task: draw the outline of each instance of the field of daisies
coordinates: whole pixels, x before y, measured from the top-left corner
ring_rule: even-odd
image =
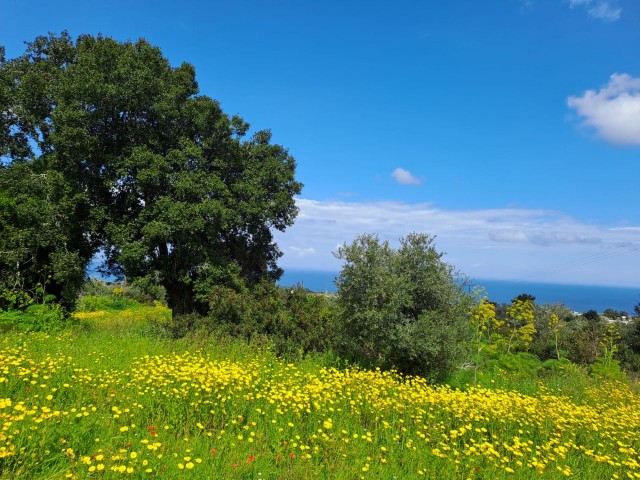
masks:
[[[392,372],[332,366],[322,357],[308,358],[293,364],[275,357],[266,345],[248,345],[221,339],[192,337],[181,341],[162,339],[148,332],[147,319],[169,315],[160,305],[116,313],[96,312],[77,314],[78,326],[55,333],[4,333],[0,338],[0,478],[77,479],[128,478],[258,479],[559,478],[640,478],[640,396],[630,383],[594,381],[567,389],[573,380],[571,371],[544,380],[532,379],[526,388],[504,388],[497,377],[475,385],[432,385],[417,377],[403,377]]]

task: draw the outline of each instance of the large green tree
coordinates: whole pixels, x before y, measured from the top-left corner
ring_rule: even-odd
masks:
[[[11,162],[34,162],[43,171],[58,171],[69,185],[71,197],[85,195],[85,234],[93,248],[103,247],[105,255],[104,271],[126,279],[146,278],[166,286],[169,305],[176,314],[205,309],[207,291],[213,283],[254,282],[264,278],[277,279],[281,272],[276,263],[280,253],[272,238],[272,229],[283,230],[292,223],[297,213],[293,196],[302,190],[295,178],[295,162],[284,147],[272,144],[269,131],[259,131],[245,139],[250,126],[239,117],[226,115],[215,100],[199,94],[193,66],[186,63],[173,68],[160,50],[143,40],[122,43],[108,37],[83,35],[74,41],[66,33],[38,38],[28,45],[25,55],[0,65],[2,115],[1,154]]]
[[[67,308],[72,308],[85,279],[85,268],[92,256],[94,249],[89,235],[85,235],[86,203],[83,195],[74,195],[68,184],[59,172],[51,171],[41,171],[38,164],[16,163],[0,171],[0,269],[0,308],[23,308],[34,302],[57,301]]]

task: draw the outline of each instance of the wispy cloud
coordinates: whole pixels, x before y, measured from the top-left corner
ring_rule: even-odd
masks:
[[[307,247],[289,246],[288,251],[300,257],[312,255],[316,253],[316,252],[315,248],[311,247]]]
[[[358,235],[366,232],[379,234],[381,238],[394,243],[401,237],[413,231],[437,235],[437,248],[448,253],[447,260],[465,273],[478,278],[514,278],[573,261],[580,267],[580,258],[597,255],[606,250],[640,242],[640,227],[630,226],[611,228],[581,222],[560,212],[530,209],[444,210],[427,203],[411,204],[400,202],[351,202],[296,199],[300,212],[295,224],[284,233],[276,233],[276,239],[285,255],[281,263],[286,268],[301,268],[337,271],[341,264],[331,255],[339,245],[350,242]],[[622,255],[609,258],[604,269],[602,264],[594,263],[584,267],[565,271],[559,276],[539,280],[562,281],[581,283],[637,284],[637,273],[628,267],[629,261]]]
[[[567,231],[547,231],[543,229],[533,229],[529,231],[520,230],[517,226],[510,226],[506,229],[489,232],[488,237],[492,240],[498,242],[509,242],[528,243],[546,246],[547,245],[568,243],[566,244],[599,244],[603,242],[602,238],[591,236],[585,236]]]
[[[584,125],[594,128],[597,134],[602,138],[613,143],[631,145],[640,145],[640,78],[634,78],[627,74],[612,74],[609,82],[598,91],[588,90],[581,96],[568,98],[569,107],[574,108],[583,119]]]
[[[589,17],[609,22],[617,21],[621,17],[622,8],[618,7],[616,0],[569,0],[569,4],[571,8],[585,8]]]
[[[402,168],[398,167],[391,173],[391,177],[398,183],[404,185],[419,185],[423,183],[423,180],[415,176],[409,171]]]

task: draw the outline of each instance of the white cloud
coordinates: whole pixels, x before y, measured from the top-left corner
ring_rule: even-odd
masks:
[[[398,183],[404,185],[419,185],[423,183],[423,180],[419,178],[414,176],[411,172],[402,168],[398,167],[391,173],[391,177]]]
[[[590,17],[610,22],[618,20],[620,18],[622,10],[617,4],[616,0],[569,0],[569,4],[571,8],[582,7],[586,8],[587,13]]]
[[[640,226],[630,226],[611,228],[580,222],[560,212],[542,210],[509,208],[476,210],[444,210],[427,203],[413,204],[386,201],[372,202],[320,201],[306,199],[296,199],[300,212],[295,224],[284,233],[275,232],[277,242],[285,254],[280,263],[286,268],[334,271],[339,271],[340,262],[331,255],[343,243],[349,243],[358,235],[365,233],[377,233],[381,238],[397,245],[397,240],[411,232],[422,232],[436,235],[437,249],[448,253],[445,259],[463,272],[476,278],[497,278],[512,279],[575,261],[576,267],[548,277],[538,277],[534,279],[555,282],[630,285],[637,285],[638,278],[636,270],[629,267],[629,256],[619,246],[640,243]],[[625,254],[607,256],[606,261],[583,264],[580,259],[598,257],[612,248]]]
[[[609,82],[598,91],[588,89],[581,97],[568,97],[568,106],[574,108],[580,116],[584,118],[584,125],[594,128],[597,134],[602,138],[615,144],[628,145],[640,145],[640,78],[634,78],[627,74],[612,74]]]
[[[290,252],[300,257],[302,257],[312,255],[316,253],[316,252],[315,248],[311,247],[303,247],[292,246],[288,247],[287,252]]]
[[[627,231],[635,231],[640,232],[640,227],[615,227],[617,228],[613,228],[610,230]]]
[[[532,229],[529,231],[523,231],[510,226],[505,230],[501,230],[489,232],[489,238],[497,242],[515,242],[530,243],[540,245],[547,245],[567,243],[568,244],[597,244],[602,243],[602,239],[597,237],[589,236],[579,235],[570,231],[548,231],[544,229]]]

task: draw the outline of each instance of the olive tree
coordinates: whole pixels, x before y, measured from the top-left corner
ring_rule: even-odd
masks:
[[[433,379],[441,379],[465,358],[472,333],[468,319],[468,312],[473,303],[473,297],[464,291],[465,280],[453,267],[442,260],[443,254],[436,250],[433,236],[413,232],[402,239],[398,248],[392,248],[388,241],[381,241],[377,235],[365,234],[358,237],[349,245],[343,244],[334,255],[345,262],[336,281],[343,353],[370,366],[396,368],[405,373],[423,375]]]

